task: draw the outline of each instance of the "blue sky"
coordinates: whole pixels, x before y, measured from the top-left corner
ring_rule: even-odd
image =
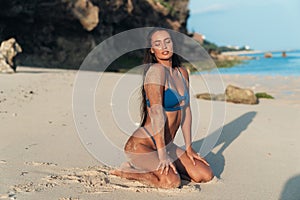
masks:
[[[300,0],[253,0],[249,1],[235,0],[190,0],[189,9],[190,7],[190,16],[188,20],[188,29],[191,33],[193,31],[201,33],[205,35],[206,39],[219,45],[224,45],[241,46],[248,45],[252,48],[258,50],[263,50],[267,51],[272,50],[279,50],[300,49]]]

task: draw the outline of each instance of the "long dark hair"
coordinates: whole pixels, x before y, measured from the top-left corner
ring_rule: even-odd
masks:
[[[140,108],[141,112],[141,126],[144,126],[148,115],[146,101],[146,93],[144,87],[144,81],[146,73],[153,63],[157,63],[157,60],[154,54],[155,53],[151,53],[151,48],[146,48],[145,51],[144,55],[143,64],[145,64],[145,66],[143,74],[143,83],[141,87],[141,98],[142,100]],[[172,37],[172,33],[166,29],[157,27],[152,30],[149,33],[147,37],[147,47],[151,47],[151,39],[153,34],[158,31],[164,31],[168,32],[173,42],[173,51],[176,52],[176,44]],[[179,56],[175,53],[173,53],[172,58],[172,68],[179,67],[181,66],[181,61]]]

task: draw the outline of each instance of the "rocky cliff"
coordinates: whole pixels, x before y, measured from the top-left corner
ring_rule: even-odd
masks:
[[[179,1],[175,0],[26,0],[1,0],[0,7],[0,41],[13,37],[16,39],[23,49],[23,53],[17,57],[17,64],[22,65],[30,65],[46,67],[73,68],[78,68],[86,55],[92,49],[103,40],[119,32],[138,27],[153,26],[159,26],[173,29],[185,33],[187,32],[186,25],[189,12],[187,7],[188,5],[188,0],[183,0]]]

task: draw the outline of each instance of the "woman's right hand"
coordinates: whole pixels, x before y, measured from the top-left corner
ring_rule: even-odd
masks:
[[[161,174],[163,174],[165,171],[166,176],[168,173],[170,168],[172,168],[172,170],[173,170],[175,174],[179,174],[178,173],[175,166],[172,162],[171,158],[166,154],[167,155],[161,156],[163,157],[158,159],[160,160],[157,168],[158,171],[160,169],[161,170]]]

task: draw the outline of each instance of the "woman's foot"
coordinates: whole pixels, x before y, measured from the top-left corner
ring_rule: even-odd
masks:
[[[125,163],[122,163],[118,169],[114,169],[109,171],[109,173],[113,175],[122,177],[123,172],[131,172],[136,171],[134,167],[128,162],[123,162]]]

